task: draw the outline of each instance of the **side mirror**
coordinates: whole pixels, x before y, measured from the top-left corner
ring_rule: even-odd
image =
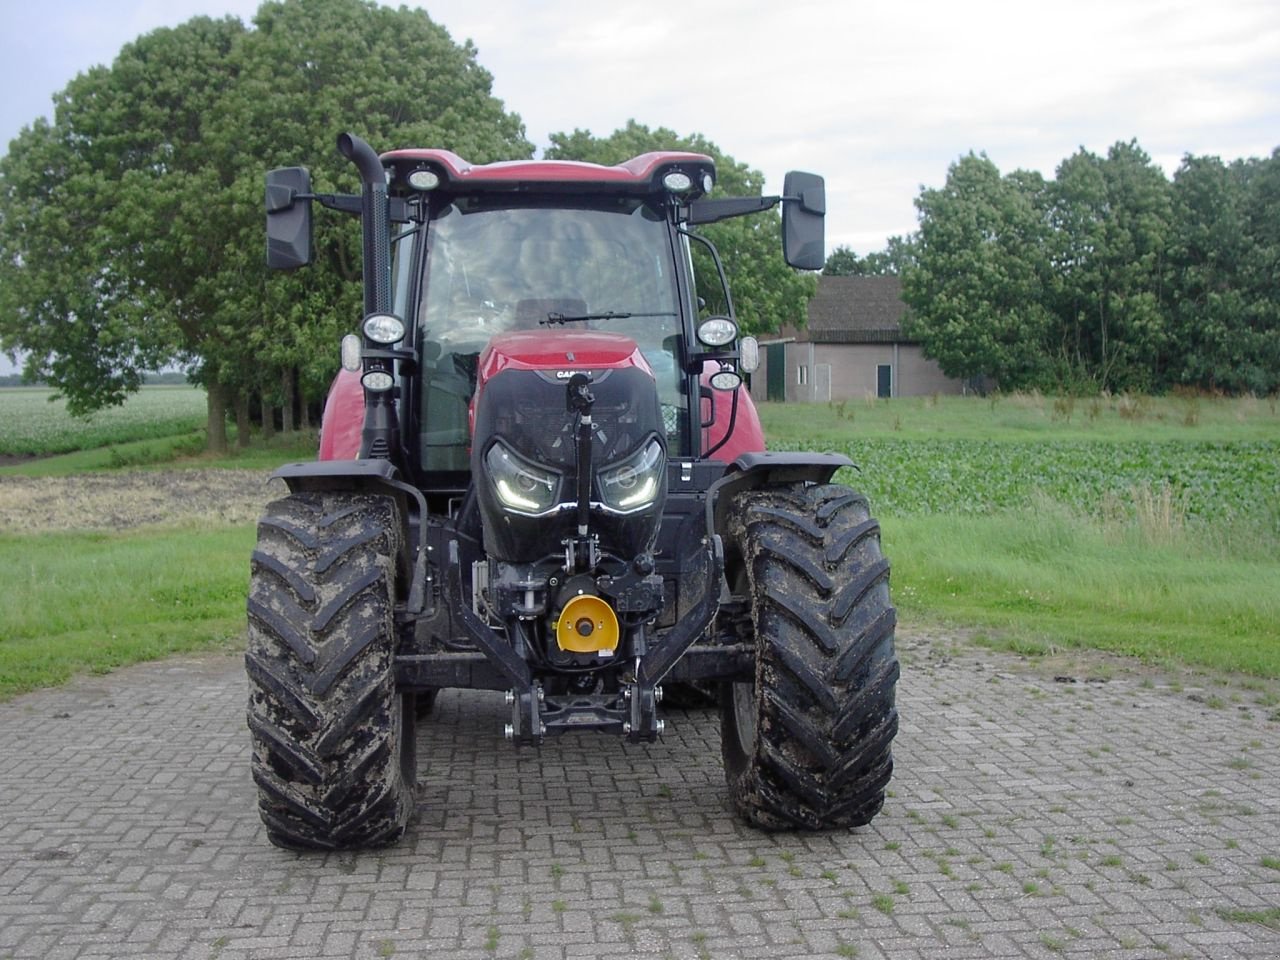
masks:
[[[313,257],[311,202],[311,182],[308,170],[302,167],[290,167],[273,170],[267,173],[265,196],[267,236],[267,264],[269,268],[287,270],[311,264]]]
[[[786,174],[783,192],[783,248],[785,261],[793,267],[806,270],[820,270],[825,262],[824,220],[826,207],[824,179],[818,175],[793,171]]]

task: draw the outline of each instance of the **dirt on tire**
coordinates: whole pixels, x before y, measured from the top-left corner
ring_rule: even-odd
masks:
[[[266,504],[286,492],[282,480],[269,481],[270,471],[252,470],[193,469],[186,470],[95,473],[60,477],[0,476],[0,533],[25,534],[68,530],[120,530],[151,525],[241,525],[256,522]]]

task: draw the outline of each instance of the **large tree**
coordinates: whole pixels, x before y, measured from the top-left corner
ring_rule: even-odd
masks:
[[[1090,381],[1102,389],[1148,389],[1162,382],[1167,336],[1161,304],[1170,211],[1168,183],[1163,173],[1134,142],[1115,144],[1103,159],[1083,149],[1062,163],[1050,191],[1050,220],[1053,227],[1054,292],[1050,303],[1062,326],[1060,351],[1080,379]]]
[[[446,145],[476,161],[532,155],[519,118],[504,111],[470,44],[459,46],[421,10],[384,8],[363,0],[286,0],[262,4],[249,30],[236,20],[200,18],[143,36],[125,47],[111,67],[97,67],[75,79],[57,99],[56,120],[23,130],[0,166],[0,346],[28,350],[26,373],[59,386],[74,411],[120,402],[140,381],[141,371],[165,362],[184,362],[209,391],[209,445],[220,445],[227,403],[253,390],[282,403],[296,386],[307,392],[320,391],[335,367],[338,332],[356,326],[360,315],[358,234],[355,222],[334,216],[317,218],[317,249],[333,268],[270,276],[263,265],[262,176],[273,165],[312,165],[317,191],[357,192],[355,169],[335,156],[334,135],[349,128],[377,146]]]
[[[1174,177],[1172,192],[1172,235],[1169,247],[1168,318],[1171,343],[1171,379],[1178,383],[1203,384],[1234,390],[1249,387],[1245,373],[1253,360],[1254,346],[1248,342],[1246,293],[1241,284],[1250,241],[1247,228],[1246,185],[1242,167],[1228,168],[1216,157],[1186,157]]]
[[[926,355],[937,360],[944,372],[955,378],[990,377],[1006,389],[1040,384],[1052,377],[1050,347],[1054,320],[1045,305],[1047,227],[1036,200],[1044,187],[1038,175],[1020,172],[1004,177],[987,157],[970,153],[952,165],[943,188],[924,190],[916,201],[921,226],[911,246],[913,260],[903,270],[903,298],[911,309],[906,322],[907,332],[922,341]]]
[[[816,290],[816,278],[789,268],[782,257],[780,237],[780,212],[776,209],[711,225],[699,230],[715,244],[723,260],[739,322],[745,333],[776,331],[783,324],[803,325],[808,301]],[[547,159],[577,160],[611,165],[652,150],[679,150],[706,154],[715,161],[717,178],[713,197],[762,196],[764,175],[731,157],[698,133],[685,137],[665,128],[651,129],[632,120],[625,127],[602,139],[585,130],[551,134]],[[703,257],[700,245],[693,245],[699,295],[709,304],[717,305],[724,299],[709,259]]]
[[[191,286],[205,277],[204,264],[194,274],[173,256],[203,260],[217,234],[218,217],[209,218],[212,229],[193,233],[175,223],[186,195],[217,200],[218,172],[203,155],[199,141],[203,118],[216,108],[219,88],[235,82],[230,50],[245,30],[238,21],[198,18],[177,29],[157,31],[126,47],[112,68],[96,67],[77,77],[55,99],[55,123],[40,121],[20,134],[0,164],[0,335],[6,348],[27,349],[26,375],[45,379],[63,390],[73,413],[119,402],[141,383],[141,371],[178,357],[195,310]]]
[[[1245,358],[1239,370],[1240,378],[1236,388],[1261,393],[1274,393],[1280,389],[1280,148],[1266,158],[1233,164],[1233,172],[1243,180],[1245,189],[1245,227],[1249,241],[1244,253],[1239,282],[1245,301],[1244,322],[1237,325],[1241,355]]]

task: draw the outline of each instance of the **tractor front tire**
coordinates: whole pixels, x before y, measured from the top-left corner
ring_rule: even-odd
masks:
[[[725,684],[722,699],[722,750],[730,797],[738,815],[765,830],[847,828],[866,824],[880,811],[892,769],[891,742],[899,726],[894,693],[900,669],[894,651],[895,611],[889,600],[889,563],[881,554],[879,528],[863,496],[841,485],[788,484],[739,493],[730,512],[728,535],[742,562],[736,587],[748,593],[757,652],[754,683]]]
[[[258,526],[258,542],[251,561],[246,662],[250,688],[248,722],[252,740],[252,776],[257,786],[260,814],[272,844],[291,849],[376,848],[401,838],[413,811],[413,698],[396,693],[394,673],[395,636],[393,616],[401,535],[395,502],[385,496],[329,492],[294,494],[269,504]]]

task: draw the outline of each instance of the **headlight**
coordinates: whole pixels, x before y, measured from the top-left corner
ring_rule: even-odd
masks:
[[[362,383],[365,389],[376,392],[380,392],[390,390],[394,384],[393,376],[386,371],[374,370],[364,374],[362,378]]]
[[[440,178],[438,174],[428,168],[418,168],[408,174],[407,181],[412,188],[422,191],[432,190],[439,186]]]
[[[560,482],[560,475],[537,466],[518,456],[500,443],[495,443],[486,454],[485,461],[500,501],[510,510],[524,514],[541,515],[557,505]]]
[[[662,446],[657,440],[651,440],[644,447],[624,460],[601,471],[599,475],[599,484],[601,499],[606,506],[621,512],[632,512],[649,506],[657,496],[665,463]]]
[[[721,391],[730,391],[735,390],[741,386],[743,382],[742,377],[735,371],[731,369],[723,369],[709,378],[709,382],[712,388]]]
[[[663,186],[671,192],[682,193],[689,191],[693,187],[693,182],[690,176],[682,172],[677,171],[673,171],[666,174],[663,179]]]
[[[736,339],[738,332],[736,324],[727,317],[717,317],[709,317],[701,323],[697,329],[697,337],[700,342],[712,348],[720,348],[728,346]]]
[[[394,315],[374,313],[368,316],[363,322],[363,329],[366,336],[371,340],[380,344],[393,344],[403,339],[406,333],[404,322]]]

